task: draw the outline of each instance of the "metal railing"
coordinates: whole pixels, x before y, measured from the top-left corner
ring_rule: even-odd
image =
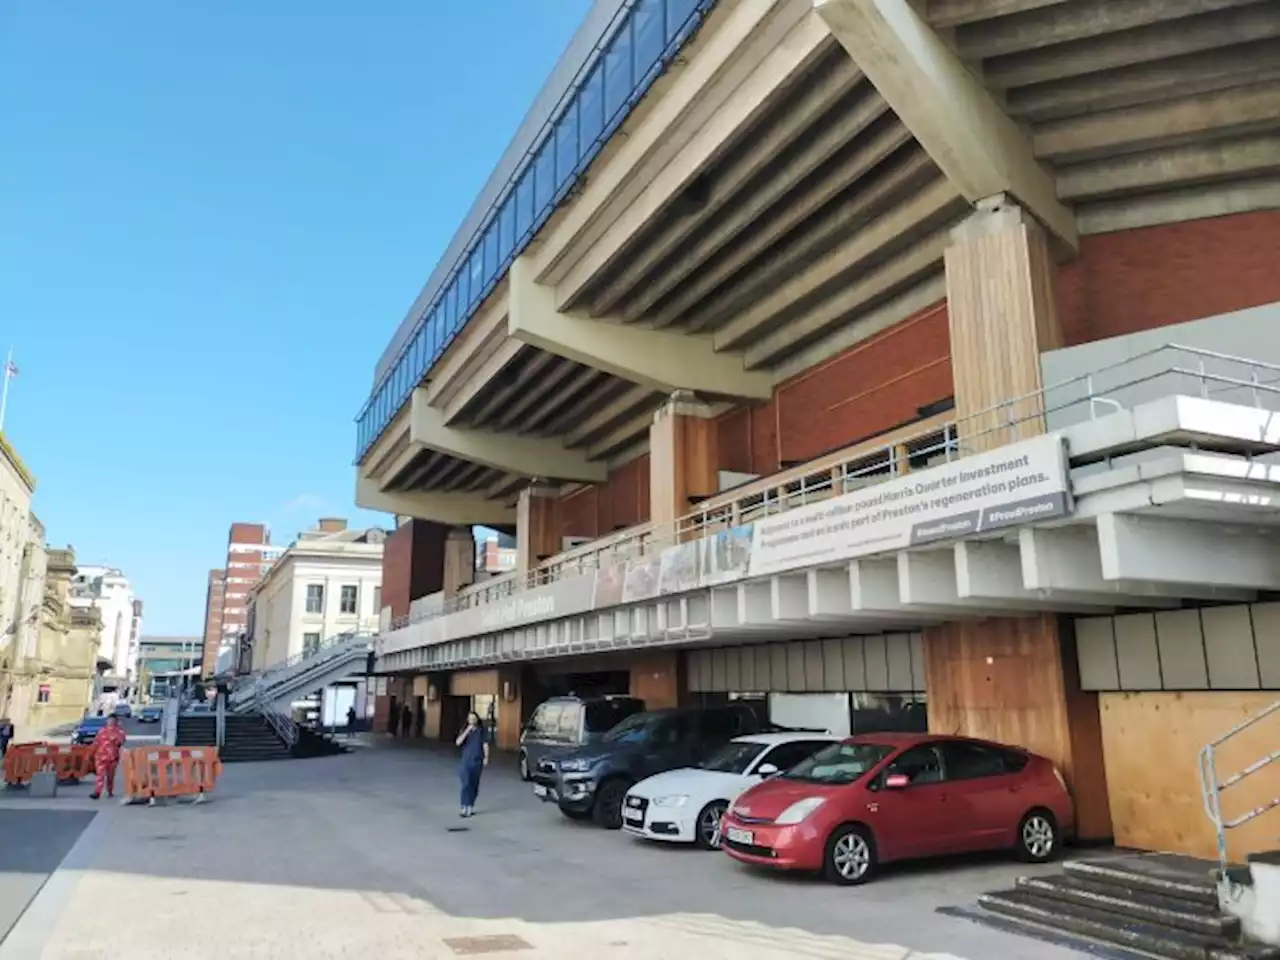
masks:
[[[1205,812],[1215,827],[1219,858],[1219,884],[1222,891],[1230,896],[1233,885],[1229,875],[1228,833],[1280,807],[1280,795],[1233,817],[1227,818],[1222,811],[1222,796],[1225,791],[1240,784],[1280,760],[1280,750],[1275,750],[1223,779],[1219,780],[1216,754],[1221,747],[1268,718],[1280,719],[1280,700],[1241,723],[1221,737],[1201,748],[1198,759]],[[1280,729],[1271,741],[1280,742]]]
[[[260,706],[261,715],[276,734],[291,751],[297,743],[299,736],[298,724],[291,717],[277,711],[264,704]]]
[[[268,667],[239,684],[231,696],[232,707],[241,707],[247,704],[257,705],[267,692],[291,678],[304,675],[316,666],[361,650],[371,649],[372,637],[354,631],[348,631],[328,637],[316,647],[304,650]]]
[[[902,435],[887,443],[858,445],[844,458],[799,475],[794,468],[713,497],[663,530],[647,523],[551,557],[522,577],[517,572],[490,580],[423,613],[394,619],[392,630],[498,601],[522,591],[595,570],[607,564],[652,555],[669,547],[903,476],[907,473],[982,452],[1059,428],[1054,420],[1084,422],[1163,396],[1192,395],[1280,411],[1280,365],[1177,344],[1165,344],[1026,394],[1016,396],[962,418]],[[1175,380],[1166,390],[1159,382]]]

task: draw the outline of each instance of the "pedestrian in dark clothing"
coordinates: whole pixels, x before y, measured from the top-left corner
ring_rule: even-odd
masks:
[[[412,730],[412,711],[407,703],[402,707],[401,718],[401,726],[402,732],[405,737],[410,737]]]
[[[8,745],[12,741],[14,734],[14,725],[8,718],[0,718],[0,757],[3,757],[7,752]]]
[[[461,817],[468,818],[474,815],[483,768],[489,764],[490,748],[484,726],[477,713],[471,710],[467,717],[467,724],[455,740],[456,745],[461,748],[459,771],[461,786]]]
[[[347,723],[348,733],[353,733],[356,723],[357,714],[354,706],[349,706],[347,713]]]

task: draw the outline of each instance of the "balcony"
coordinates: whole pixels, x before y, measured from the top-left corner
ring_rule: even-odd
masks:
[[[1164,345],[1016,398],[957,423],[944,414],[713,497],[665,530],[646,524],[556,555],[521,579],[513,574],[483,582],[446,601],[438,597],[378,639],[379,669],[442,668],[642,645],[792,636],[821,622],[824,634],[910,628],[962,616],[1018,615],[1039,610],[1084,613],[1175,604],[1186,598],[1244,602],[1279,586],[1269,528],[1280,525],[1280,366],[1191,347]],[[1228,533],[1231,551],[1218,549]],[[1198,560],[1215,556],[1209,570]]]

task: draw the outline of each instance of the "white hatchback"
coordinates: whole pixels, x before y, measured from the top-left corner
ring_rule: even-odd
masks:
[[[757,734],[739,737],[727,744],[698,766],[665,772],[641,781],[630,788],[623,801],[623,828],[628,833],[648,839],[679,843],[694,843],[705,849],[713,849],[719,846],[720,818],[733,800],[748,788],[777,773],[786,771],[822,748],[843,738],[826,733],[789,732]]]

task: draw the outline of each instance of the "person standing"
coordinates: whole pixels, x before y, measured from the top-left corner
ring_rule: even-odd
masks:
[[[489,764],[490,747],[483,723],[475,711],[468,712],[466,725],[456,738],[455,743],[461,750],[459,773],[461,785],[461,817],[468,818],[474,815],[483,768]]]
[[[114,788],[115,776],[121,750],[126,740],[125,732],[119,725],[117,717],[113,714],[107,718],[106,725],[96,736],[93,742],[93,752],[96,775],[95,791],[90,796],[95,800],[100,797],[105,786],[108,797],[114,796]]]

